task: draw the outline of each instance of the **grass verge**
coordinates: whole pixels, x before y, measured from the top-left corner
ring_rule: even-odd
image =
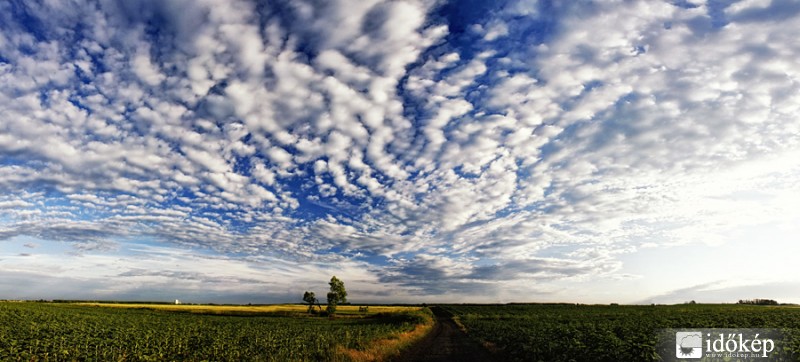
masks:
[[[357,349],[351,349],[339,347],[336,352],[335,360],[340,361],[362,362],[365,361],[386,361],[393,357],[398,356],[402,350],[410,346],[424,337],[432,330],[435,322],[432,312],[427,308],[411,312],[394,313],[386,318],[396,318],[406,320],[402,323],[409,323],[409,329],[405,331],[393,334],[386,338],[377,339],[370,342],[363,348]]]

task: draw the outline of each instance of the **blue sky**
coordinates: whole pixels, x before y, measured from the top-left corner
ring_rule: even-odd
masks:
[[[792,1],[456,1],[418,0],[146,1],[13,1],[0,3],[0,298],[167,300],[244,303],[299,302],[305,289],[323,293],[332,274],[345,281],[353,302],[465,302],[555,301],[592,303],[727,302],[758,297],[800,303],[800,268],[792,258],[800,252],[800,82],[799,5]]]

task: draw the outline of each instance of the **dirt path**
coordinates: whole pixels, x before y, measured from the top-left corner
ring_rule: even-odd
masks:
[[[483,346],[468,337],[454,322],[450,313],[440,307],[430,307],[436,319],[436,324],[428,335],[407,350],[392,361],[399,362],[415,362],[419,361],[432,362],[448,362],[452,361],[467,362],[480,362],[496,360]]]

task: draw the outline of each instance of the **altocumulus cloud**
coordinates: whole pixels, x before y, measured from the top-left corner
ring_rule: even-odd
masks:
[[[455,300],[606,300],[603,294],[567,289],[604,281],[659,284],[663,280],[627,270],[624,261],[645,249],[669,250],[684,245],[725,245],[733,229],[796,225],[800,190],[800,67],[798,6],[786,1],[639,1],[557,2],[526,0],[490,3],[425,0],[238,1],[11,1],[0,4],[0,232],[2,297],[79,297],[74,289],[96,298],[171,298],[176,293],[200,300],[249,301],[294,301],[301,289],[321,288],[332,273],[346,281],[355,299],[376,301]],[[627,292],[619,294],[634,302],[649,296]],[[668,287],[639,292],[665,296]],[[694,285],[720,279],[712,274]],[[795,247],[789,239],[775,247]]]

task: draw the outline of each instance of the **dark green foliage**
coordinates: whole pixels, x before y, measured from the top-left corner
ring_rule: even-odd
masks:
[[[336,359],[335,352],[338,347],[361,349],[374,339],[385,338],[392,333],[413,329],[406,317],[344,318],[330,320],[300,315],[210,315],[139,309],[115,308],[42,303],[0,302],[0,361],[168,361],[173,360],[198,361],[323,361]]]
[[[336,294],[337,305],[338,304],[347,302],[347,292],[345,288],[344,282],[337,278],[338,277],[333,276],[329,282],[330,288],[330,292]]]
[[[444,307],[455,315],[471,336],[486,342],[494,349],[500,360],[515,361],[659,361],[656,330],[671,328],[773,328],[783,330],[783,349],[775,354],[776,358],[783,360],[800,360],[800,308],[788,307],[776,307],[770,308],[736,305],[713,305],[693,304],[669,306],[602,306],[580,305],[457,305]]]
[[[306,291],[303,296],[303,300],[308,304],[308,313],[312,313],[314,311],[313,308],[316,303],[318,306],[318,300],[316,297],[314,292],[312,292]],[[321,306],[320,309],[321,311]]]
[[[327,306],[326,311],[328,315],[332,315],[335,314],[337,307],[338,303],[337,294],[333,292],[329,292],[327,295]]]
[[[329,315],[335,314],[336,310],[338,304],[347,302],[347,293],[343,282],[335,276],[332,277],[329,283],[330,287],[330,290],[327,294],[327,311]]]
[[[751,300],[740,300],[739,299],[738,304],[742,304],[761,305],[780,305],[777,301],[769,299],[753,299]]]

